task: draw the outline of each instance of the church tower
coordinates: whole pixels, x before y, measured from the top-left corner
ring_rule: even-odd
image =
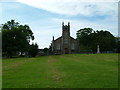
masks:
[[[62,24],[62,48],[61,53],[67,54],[72,52],[71,51],[70,48],[71,50],[70,45],[70,23],[68,21],[68,25],[64,25],[64,21]]]
[[[54,35],[53,38],[51,45],[52,47],[52,52],[55,54],[68,54],[77,53],[77,50],[79,50],[78,45],[78,44],[77,40],[70,36],[70,23],[69,21],[67,25],[64,25],[64,22],[62,22],[62,36],[58,37],[60,38],[54,39]]]

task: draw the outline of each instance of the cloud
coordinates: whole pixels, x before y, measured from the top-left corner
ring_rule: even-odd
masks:
[[[111,15],[117,12],[117,3],[115,3],[119,0],[17,0],[17,1],[31,6],[45,10],[51,12],[63,15],[75,16],[76,15],[92,16],[97,15],[106,15],[110,14],[108,15],[112,14]]]

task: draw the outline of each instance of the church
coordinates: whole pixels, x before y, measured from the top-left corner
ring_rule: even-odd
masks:
[[[54,41],[54,37],[53,35],[52,45],[51,43],[52,51],[54,54],[68,54],[77,53],[79,49],[79,44],[76,38],[75,40],[74,38],[70,36],[70,24],[68,21],[68,25],[64,25],[64,21],[62,24],[62,36],[58,38],[55,40]]]

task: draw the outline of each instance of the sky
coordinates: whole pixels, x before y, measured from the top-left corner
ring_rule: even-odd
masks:
[[[56,39],[61,36],[62,32],[62,23],[63,21],[66,25],[69,21],[70,23],[70,32],[72,37],[76,38],[76,31],[78,31],[80,29],[89,27],[96,31],[97,30],[106,30],[113,34],[114,36],[118,36],[118,0],[1,0],[0,3],[0,24],[3,24],[12,19],[13,19],[17,22],[24,25],[25,24],[29,25],[34,34],[36,40],[32,41],[31,40],[31,44],[33,42],[38,44],[40,49],[47,48],[50,46],[52,39],[53,35],[55,38]]]

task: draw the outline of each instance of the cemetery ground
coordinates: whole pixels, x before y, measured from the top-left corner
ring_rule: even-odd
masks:
[[[117,88],[118,86],[118,54],[69,54],[65,55],[59,55],[47,56],[43,56],[32,58],[19,58],[3,59],[2,64],[3,62],[3,67],[2,65],[3,71],[2,77],[3,81],[3,88]]]

